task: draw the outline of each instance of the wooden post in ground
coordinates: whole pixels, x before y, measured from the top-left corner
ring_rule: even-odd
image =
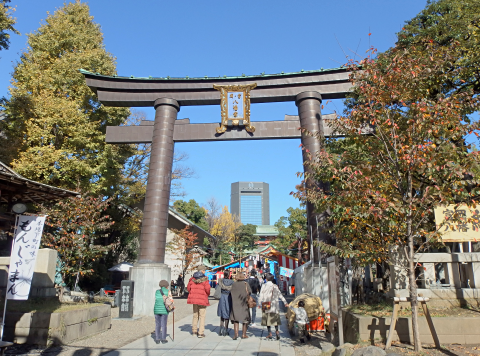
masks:
[[[399,302],[407,302],[411,298],[405,297],[398,297],[398,293],[394,299],[394,304],[391,323],[390,326],[387,341],[385,346],[385,350],[391,347],[393,336],[393,332],[394,332],[398,314],[399,306]],[[431,334],[435,344],[436,348],[440,349],[440,344],[438,336],[436,333],[433,322],[426,303],[430,298],[424,298],[420,293],[417,299],[420,303],[424,312]]]
[[[399,298],[395,296],[394,301],[393,310],[389,332],[388,337],[386,343],[385,350],[389,348],[391,345],[392,340],[393,336],[393,333],[395,329],[397,318],[399,307]]]
[[[427,306],[426,301],[429,298],[419,298],[423,310],[432,336],[436,347],[438,349],[440,349],[440,343],[434,327],[432,319]]]

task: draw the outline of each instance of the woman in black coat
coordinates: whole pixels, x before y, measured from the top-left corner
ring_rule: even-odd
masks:
[[[221,290],[221,295],[220,299],[218,303],[217,312],[217,316],[220,317],[220,327],[219,336],[226,336],[228,332],[228,327],[230,315],[231,308],[231,304],[230,291],[234,282],[234,281],[228,278],[229,272],[225,270],[224,274],[224,278],[219,280],[218,285]]]

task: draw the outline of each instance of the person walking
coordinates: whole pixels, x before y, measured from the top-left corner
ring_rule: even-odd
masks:
[[[257,277],[257,273],[254,269],[249,273],[251,274],[247,281],[251,289],[251,295],[252,297],[258,305],[258,294],[260,290],[261,286],[259,281]],[[256,307],[252,308],[251,309],[251,326],[255,327],[256,326],[255,322],[256,316]]]
[[[156,291],[155,296],[154,312],[155,318],[155,341],[158,345],[160,342],[164,344],[168,342],[166,339],[168,312],[166,308],[163,296],[172,297],[171,293],[168,288],[170,284],[165,280],[160,280],[159,285],[160,289]]]
[[[267,326],[268,334],[267,339],[272,339],[271,326],[275,326],[276,334],[276,339],[279,340],[280,338],[278,326],[281,324],[279,304],[278,300],[281,299],[287,308],[288,304],[279,289],[278,286],[273,283],[275,277],[270,273],[266,273],[266,283],[262,286],[258,300],[258,308],[262,308],[262,326]],[[271,307],[267,308],[263,308],[262,307],[262,303],[269,303]]]
[[[231,302],[230,292],[232,288],[234,281],[229,279],[229,275],[226,270],[224,273],[224,278],[218,281],[218,286],[221,290],[221,296],[218,305],[217,310],[217,314],[220,318],[220,327],[219,336],[226,336],[228,333],[228,326],[230,317],[231,307],[232,300]]]
[[[244,273],[237,273],[236,280],[233,284],[230,292],[231,294],[231,304],[230,319],[234,324],[234,335],[233,340],[236,340],[238,338],[239,328],[239,324],[242,323],[243,324],[242,335],[242,339],[249,338],[246,334],[248,326],[251,320],[250,315],[248,304],[248,297],[251,293],[251,289],[249,285],[246,281],[246,277]]]
[[[183,296],[184,289],[185,285],[184,284],[184,280],[182,274],[179,274],[178,279],[177,277],[176,285],[178,289],[178,293],[176,294],[180,297]]]
[[[187,304],[192,304],[193,308],[192,331],[192,335],[196,335],[200,338],[204,338],[206,307],[210,305],[208,299],[210,292],[210,285],[208,280],[203,271],[196,271],[190,279],[187,286],[188,294]]]

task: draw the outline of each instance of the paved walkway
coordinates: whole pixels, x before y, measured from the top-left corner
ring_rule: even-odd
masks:
[[[281,338],[279,341],[275,340],[265,340],[267,334],[266,327],[257,326],[249,328],[247,334],[250,338],[246,339],[238,338],[235,342],[232,338],[233,334],[233,328],[228,329],[230,336],[223,337],[218,335],[219,327],[219,319],[216,314],[217,306],[214,305],[207,308],[205,327],[205,338],[200,338],[191,335],[191,325],[192,317],[189,316],[175,323],[175,340],[173,340],[172,326],[168,326],[167,333],[168,344],[156,344],[152,336],[147,336],[137,340],[117,350],[109,352],[104,356],[159,356],[163,355],[176,356],[190,355],[205,356],[295,356],[295,351],[287,329],[286,320],[282,314]],[[257,322],[261,319],[261,312],[257,309]]]

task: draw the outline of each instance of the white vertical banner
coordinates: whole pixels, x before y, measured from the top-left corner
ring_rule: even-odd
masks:
[[[45,221],[46,216],[35,216],[19,215],[15,233],[10,260],[7,289],[7,299],[20,300],[27,300],[30,292],[31,284],[38,251]]]

